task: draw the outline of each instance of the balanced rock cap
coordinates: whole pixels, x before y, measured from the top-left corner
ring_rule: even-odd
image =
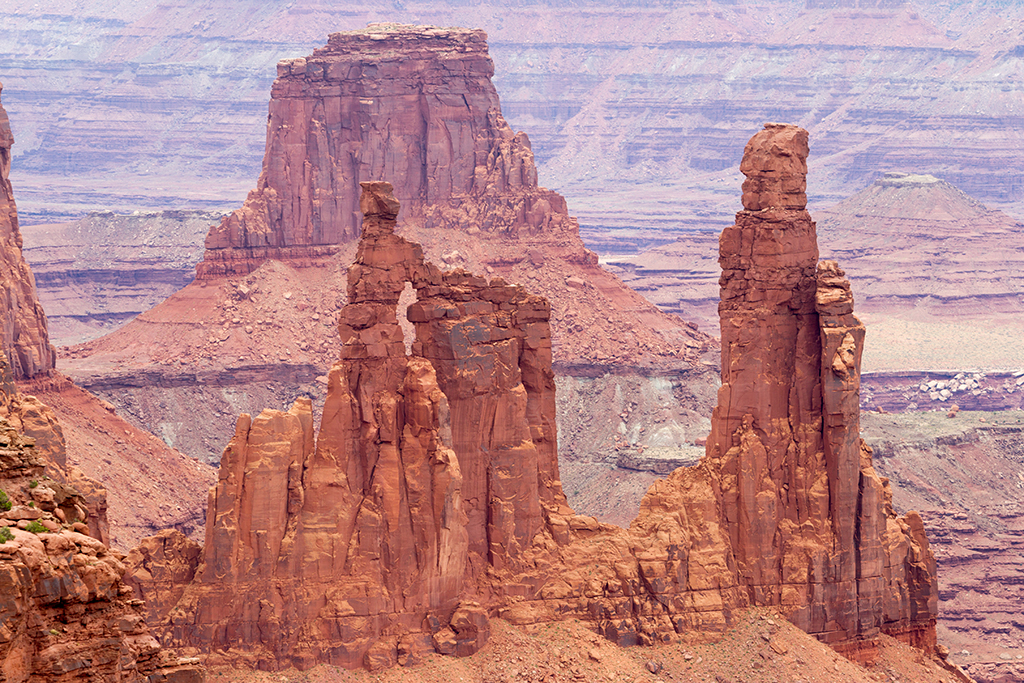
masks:
[[[390,182],[383,181],[359,182],[362,192],[360,198],[360,210],[366,216],[377,216],[387,219],[396,219],[400,209],[400,204],[394,195],[394,188]]]
[[[746,179],[743,184],[742,204],[745,210],[758,211],[769,209],[802,210],[806,208],[806,190],[807,158],[809,151],[809,136],[806,130],[791,124],[766,123],[763,130],[753,136],[746,146],[740,168]]]

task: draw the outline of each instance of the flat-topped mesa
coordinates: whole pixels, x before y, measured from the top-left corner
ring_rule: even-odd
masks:
[[[869,642],[879,630],[898,634],[918,644],[933,643],[937,598],[934,562],[917,512],[897,520],[891,508],[887,484],[873,473],[870,451],[859,438],[859,388],[864,329],[854,315],[849,283],[834,261],[819,264],[814,224],[804,207],[808,134],[795,126],[769,124],[748,143],[741,169],[745,173],[744,208],[720,239],[721,286],[722,384],[706,451],[721,473],[723,502],[741,580],[754,604],[780,605],[801,628],[829,642],[856,648],[859,641]]]
[[[375,23],[364,30],[330,34],[328,44],[308,57],[281,61],[270,99],[266,149],[261,176],[242,208],[229,215],[207,235],[205,260],[196,267],[199,279],[252,271],[267,257],[306,264],[358,238],[360,229],[358,182],[387,179],[395,183],[405,212],[402,219],[430,228],[476,225],[478,229],[508,234],[545,229],[568,220],[564,198],[540,187],[527,135],[513,132],[501,115],[497,93],[491,81],[494,71],[484,31]]]
[[[0,282],[3,286],[4,298],[0,305],[0,346],[9,359],[14,378],[18,380],[47,375],[55,368],[56,351],[49,341],[46,317],[36,293],[35,280],[22,254],[22,241],[9,173],[11,164],[11,150],[14,140],[7,114],[0,103]]]

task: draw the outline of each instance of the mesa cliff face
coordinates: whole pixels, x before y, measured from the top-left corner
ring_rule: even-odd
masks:
[[[55,366],[56,353],[48,338],[46,317],[36,295],[34,278],[22,255],[22,241],[10,178],[11,150],[14,140],[7,114],[0,103],[0,280],[3,284],[3,299],[0,303],[1,349],[9,358],[14,379],[25,379],[49,373]]]
[[[336,246],[359,238],[358,181],[387,178],[395,184],[406,222],[424,222],[428,229],[455,217],[439,215],[446,204],[458,211],[470,197],[486,206],[463,211],[462,222],[488,232],[511,234],[538,230],[568,218],[565,201],[555,193],[540,188],[527,135],[514,133],[501,115],[497,92],[491,82],[494,70],[483,31],[451,28],[416,27],[382,24],[359,31],[331,34],[327,45],[307,57],[282,61],[272,89],[267,128],[267,146],[260,178],[242,208],[225,218],[207,237],[205,258],[198,268],[199,277],[228,273],[244,274],[269,257],[285,260],[334,253]]]
[[[486,641],[492,615],[523,625],[578,618],[619,644],[651,643],[697,632],[710,636],[725,631],[735,610],[752,605],[776,605],[802,628],[856,658],[870,659],[881,631],[930,651],[935,644],[936,570],[919,514],[896,518],[885,482],[876,476],[858,430],[859,365],[864,329],[852,314],[850,287],[834,262],[818,266],[814,226],[802,205],[808,133],[795,127],[771,125],[752,139],[745,156],[744,209],[722,237],[724,378],[705,459],[692,468],[680,468],[651,488],[628,531],[574,513],[565,502],[558,473],[547,302],[503,281],[441,270],[424,260],[421,247],[394,234],[399,205],[387,183],[362,183],[363,236],[349,276],[349,301],[338,318],[343,354],[331,371],[325,408],[316,440],[310,403],[301,399],[287,412],[266,410],[254,420],[243,414],[222,460],[218,485],[211,492],[204,554],[176,606],[173,587],[141,575],[130,579],[167,606],[155,617],[169,642],[211,652],[214,660],[273,669],[327,663],[374,668],[413,662],[424,653],[472,654]],[[149,566],[183,568],[188,564],[165,541],[146,544]],[[396,311],[407,284],[417,293],[406,314],[416,331],[408,350]]]

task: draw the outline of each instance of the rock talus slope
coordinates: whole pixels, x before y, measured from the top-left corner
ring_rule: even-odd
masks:
[[[628,531],[576,514],[567,506],[558,475],[548,304],[520,287],[430,265],[417,245],[394,234],[399,205],[386,182],[362,183],[363,236],[349,276],[349,301],[338,318],[343,355],[330,372],[328,396],[315,440],[310,401],[298,400],[288,412],[266,410],[254,420],[244,414],[222,459],[218,484],[211,492],[204,552],[178,603],[168,581],[153,582],[143,573],[130,579],[165,604],[159,627],[170,642],[211,652],[214,661],[273,669],[322,663],[377,668],[412,662],[426,653],[472,654],[486,641],[494,614],[516,624],[541,624],[576,617],[620,645],[666,641],[680,634],[721,634],[737,610],[752,605],[776,605],[802,628],[856,658],[871,659],[879,632],[887,632],[930,652],[935,643],[936,570],[919,514],[897,518],[859,438],[857,392],[863,328],[853,316],[849,286],[834,263],[816,269],[814,225],[801,207],[808,134],[794,126],[768,126],[747,147],[745,209],[723,237],[723,325],[760,337],[775,353],[733,337],[707,455],[695,468],[680,468],[651,488]],[[149,566],[185,568],[184,552],[165,540],[145,543]],[[417,293],[406,314],[416,333],[408,351],[396,311],[407,282]]]
[[[4,283],[2,330],[2,350],[8,356],[15,379],[23,379],[47,374],[55,367],[56,353],[48,338],[46,317],[36,295],[34,278],[22,255],[22,238],[10,180],[11,150],[14,140],[7,114],[0,103],[0,242],[0,277]]]

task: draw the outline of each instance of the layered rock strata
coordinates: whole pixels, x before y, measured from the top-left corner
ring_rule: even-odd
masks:
[[[976,370],[997,371],[1024,368],[1024,352],[1013,342],[1024,330],[1022,305],[1024,252],[1020,237],[1024,225],[1011,216],[988,207],[950,183],[929,174],[884,172],[874,183],[834,205],[815,212],[823,257],[840,261],[859,294],[858,310],[870,324],[875,342],[867,349],[865,373],[882,375],[876,381],[897,384],[917,373]],[[672,243],[633,255],[611,256],[603,262],[626,283],[663,309],[705,326],[717,319],[717,264],[712,260],[714,234],[694,231]]]
[[[36,295],[34,278],[22,254],[22,241],[10,178],[11,148],[14,142],[7,113],[0,104],[0,281],[3,285],[3,299],[0,303],[0,336],[0,347],[9,359],[15,379],[24,379],[49,373],[55,366],[56,353],[48,338],[46,317]]]
[[[58,425],[35,419],[41,411],[18,409],[28,401],[19,396],[6,361],[0,353],[0,369],[5,416],[0,418],[0,608],[4,616],[0,636],[0,666],[5,681],[96,681],[197,683],[203,680],[202,670],[162,650],[146,625],[141,602],[132,597],[132,589],[121,581],[125,569],[121,556],[101,542],[105,529],[93,525],[103,516],[92,504],[67,482],[62,463],[51,459],[53,443],[62,441]]]
[[[57,347],[84,342],[111,332],[162,301],[192,281],[195,275],[195,265],[203,256],[202,242],[212,222],[221,218],[221,214],[193,211],[164,211],[160,212],[138,212],[128,215],[97,211],[69,223],[21,225],[25,245],[23,253],[35,277],[37,295],[47,314],[50,339]]]
[[[849,285],[833,262],[817,266],[814,226],[801,203],[808,134],[792,126],[770,126],[749,144],[743,170],[751,177],[737,224],[722,235],[724,382],[704,460],[652,485],[628,531],[573,513],[564,500],[558,473],[547,302],[505,282],[437,268],[423,259],[421,247],[393,234],[399,207],[388,183],[362,183],[363,237],[349,276],[349,302],[339,315],[343,357],[330,372],[327,402],[315,440],[310,401],[300,400],[289,410],[242,416],[222,459],[219,482],[211,492],[204,553],[178,604],[155,616],[167,641],[212,652],[214,660],[272,669],[320,663],[374,668],[413,662],[424,653],[471,654],[487,640],[489,618],[498,615],[516,624],[540,624],[575,617],[622,645],[668,641],[679,634],[722,634],[737,609],[752,605],[777,605],[800,627],[853,656],[868,659],[882,630],[929,651],[935,645],[936,571],[919,514],[897,518],[859,436],[857,398],[863,328],[853,315]],[[185,568],[181,553],[157,541],[147,544],[147,566]],[[410,286],[417,295],[406,311],[416,336],[407,346],[397,315],[401,295]],[[146,569],[131,579],[155,595],[174,595]]]

